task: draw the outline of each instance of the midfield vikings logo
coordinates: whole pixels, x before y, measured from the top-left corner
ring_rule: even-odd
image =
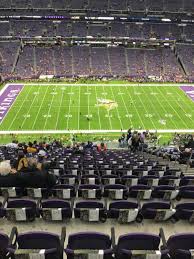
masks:
[[[107,110],[109,111],[118,107],[118,106],[117,102],[116,102],[112,100],[106,99],[102,99],[98,98],[97,101],[98,102],[97,106],[102,107],[103,107]]]

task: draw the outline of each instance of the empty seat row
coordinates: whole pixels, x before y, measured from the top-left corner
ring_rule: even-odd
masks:
[[[55,186],[51,189],[45,188],[29,188],[25,189],[17,187],[1,188],[1,195],[5,197],[9,197],[11,198],[27,196],[31,198],[42,199],[40,198],[56,197],[62,199],[71,199],[76,197],[86,199],[98,199],[105,198],[115,200],[119,200],[131,198],[141,200],[157,199],[172,200],[176,199],[179,200],[183,198],[188,199],[194,199],[194,185],[182,186],[178,188],[174,186],[162,185],[151,187],[148,185],[139,184],[128,187],[129,186],[118,184],[109,184],[104,186],[93,184],[83,184],[78,186],[65,184],[60,184]]]
[[[133,175],[127,175],[120,177],[114,174],[108,175],[99,176],[95,174],[82,175],[81,177],[80,177],[76,175],[68,174],[59,177],[58,180],[61,184],[72,184],[70,185],[79,184],[100,184],[104,185],[111,184],[122,184],[127,186],[131,186],[139,184],[142,184],[150,186],[166,185],[173,186],[179,186],[194,185],[194,176],[185,176],[181,178],[174,176],[165,176],[161,177],[149,175],[144,176],[140,177]]]
[[[41,218],[46,221],[62,221],[73,218],[78,218],[83,221],[90,222],[106,222],[107,218],[114,219],[121,223],[129,223],[135,221],[139,223],[146,219],[151,219],[157,221],[165,221],[170,220],[174,223],[180,220],[186,220],[193,224],[194,220],[194,202],[187,202],[180,203],[175,206],[169,202],[159,201],[147,202],[141,205],[140,203],[124,200],[111,202],[109,205],[100,201],[77,201],[75,203],[59,199],[53,199],[43,200],[38,202],[34,200],[26,199],[10,199],[3,203],[0,203],[0,217],[5,218],[11,221],[29,222],[33,221],[37,218]]]
[[[194,246],[194,233],[181,233],[170,236],[166,242],[166,240],[163,229],[160,229],[160,234],[154,234],[141,232],[137,233],[130,233],[119,236],[117,243],[115,242],[116,238],[114,228],[111,229],[111,235],[97,232],[78,232],[69,235],[67,239],[67,245],[64,250],[64,244],[66,237],[66,229],[63,227],[60,235],[48,232],[38,231],[19,233],[16,227],[13,227],[10,237],[0,232],[0,238],[1,248],[0,255],[6,258],[34,258],[57,259],[64,259],[64,251],[69,259],[83,258],[122,259],[142,258],[181,259],[192,259],[192,257]]]

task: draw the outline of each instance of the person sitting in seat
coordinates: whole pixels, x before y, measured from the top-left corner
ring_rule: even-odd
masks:
[[[107,150],[107,147],[105,143],[104,145],[103,141],[101,144],[97,145],[97,149],[99,152],[103,152]]]

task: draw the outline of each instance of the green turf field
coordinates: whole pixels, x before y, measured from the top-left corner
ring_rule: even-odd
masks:
[[[17,131],[70,130],[90,130],[98,131],[103,130],[108,132],[109,130],[118,131],[122,129],[126,130],[130,127],[134,129],[171,130],[178,130],[194,129],[194,102],[186,96],[184,92],[177,86],[163,86],[155,84],[146,85],[112,84],[87,84],[83,85],[77,84],[59,84],[36,84],[32,85],[24,84],[25,86],[10,109],[0,126],[0,131]]]

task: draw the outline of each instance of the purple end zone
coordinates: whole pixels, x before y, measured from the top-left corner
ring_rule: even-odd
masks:
[[[194,86],[181,86],[180,88],[184,91],[191,100],[194,101]]]
[[[2,92],[0,96],[0,124],[8,112],[10,108],[23,88],[23,85],[8,85],[4,91],[2,89]]]

